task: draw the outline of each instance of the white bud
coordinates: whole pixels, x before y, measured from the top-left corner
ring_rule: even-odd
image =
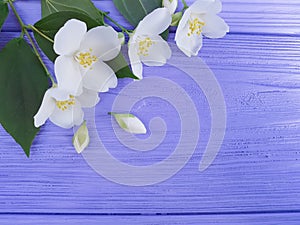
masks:
[[[73,139],[73,145],[75,148],[78,154],[82,153],[84,149],[88,146],[90,141],[89,134],[86,124],[86,120],[77,131],[74,136]]]
[[[170,14],[174,14],[177,8],[178,4],[178,0],[163,0],[163,6],[167,8],[169,10]]]
[[[130,133],[135,134],[143,134],[147,133],[147,131],[144,125],[140,120],[140,119],[135,116],[131,114],[123,114],[109,113],[114,116],[117,122],[122,129]]]
[[[123,45],[125,44],[125,35],[121,32],[118,33],[118,38],[122,46]]]

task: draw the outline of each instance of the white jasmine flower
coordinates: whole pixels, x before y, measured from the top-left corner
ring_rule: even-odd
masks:
[[[130,38],[128,46],[130,47],[128,52],[133,72],[138,78],[142,79],[143,68],[142,63],[148,66],[161,66],[165,64],[167,60],[171,57],[171,50],[167,43],[159,34],[163,33],[170,25],[172,20],[171,15],[167,8],[158,8],[148,15],[140,22],[132,36]]]
[[[175,40],[178,47],[189,57],[198,55],[198,53],[202,46],[203,35],[209,38],[221,38],[225,36],[228,31],[229,33],[229,27],[223,19],[216,15],[218,13],[222,11],[222,5],[220,0],[197,0],[186,10],[180,22],[176,33]]]
[[[80,96],[76,97],[72,95],[68,92],[59,88],[54,87],[47,90],[44,96],[42,103],[38,112],[34,117],[34,123],[35,127],[39,127],[43,125],[46,121],[49,118],[52,123],[63,128],[68,129],[76,125],[80,125],[83,121],[84,114],[81,107],[87,108],[94,107],[100,100],[97,92],[86,89],[83,89],[83,92]]]
[[[120,127],[127,132],[134,134],[146,134],[147,132],[147,131],[144,125],[139,118],[131,114],[123,114],[111,113],[115,118]]]
[[[163,0],[163,6],[167,8],[169,10],[170,14],[174,14],[177,8],[178,4],[178,0]]]
[[[54,50],[59,56],[55,62],[55,72],[58,82],[58,86],[63,89],[74,95],[80,95],[83,87],[100,92],[105,92],[109,90],[109,88],[115,88],[117,85],[117,78],[113,70],[103,61],[109,61],[116,57],[119,53],[121,48],[121,44],[116,31],[112,27],[100,26],[87,31],[87,27],[85,23],[75,19],[71,19],[56,33],[54,40]]]
[[[90,141],[89,132],[86,123],[86,121],[84,121],[84,122],[80,127],[75,134],[73,138],[73,145],[78,154],[82,153],[86,147],[88,147]]]

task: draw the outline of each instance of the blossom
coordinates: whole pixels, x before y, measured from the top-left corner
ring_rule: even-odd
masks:
[[[174,14],[177,8],[178,4],[178,0],[163,0],[163,6],[167,8],[169,10],[170,14]]]
[[[163,33],[170,26],[172,19],[168,9],[164,8],[158,8],[151,13],[146,16],[138,25],[134,32],[131,36],[128,44],[129,48],[128,52],[133,72],[138,78],[142,79],[143,75],[143,68],[142,63],[148,66],[161,66],[165,64],[167,60],[171,57],[171,50],[167,43],[159,34]]]
[[[139,118],[131,114],[123,114],[111,113],[115,118],[120,127],[127,132],[134,134],[146,134],[147,132],[147,131],[144,125]]]
[[[73,138],[73,145],[78,154],[82,153],[88,146],[90,141],[89,132],[85,121],[76,132]]]
[[[216,15],[222,10],[222,5],[220,0],[198,0],[190,6],[185,12],[180,22],[175,36],[175,40],[178,47],[189,57],[198,55],[198,53],[202,46],[202,41],[203,35],[209,38],[221,38],[225,36],[228,31],[229,33],[229,27],[223,19]]]
[[[94,107],[100,100],[97,92],[90,90],[84,88],[82,93],[80,96],[76,97],[72,95],[68,92],[56,87],[54,87],[47,90],[44,96],[42,103],[38,112],[34,117],[34,123],[35,127],[39,127],[43,125],[46,121],[49,118],[52,123],[63,128],[68,129],[76,125],[80,125],[83,121],[84,114],[82,108],[87,108]]]
[[[114,72],[104,61],[109,61],[116,57],[119,53],[121,48],[121,44],[116,31],[112,27],[100,26],[87,31],[87,27],[85,23],[75,19],[71,19],[56,33],[54,40],[54,49],[58,56],[55,62],[55,72],[59,87],[75,95],[80,95],[84,87],[99,92],[105,92],[109,90],[109,88],[115,88],[117,85],[117,78]]]

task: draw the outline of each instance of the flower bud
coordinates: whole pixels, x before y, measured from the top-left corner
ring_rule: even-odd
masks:
[[[89,134],[86,124],[86,120],[77,131],[74,136],[73,139],[73,144],[78,154],[82,153],[84,149],[88,146],[90,141]]]
[[[147,131],[143,123],[135,116],[131,114],[123,114],[109,113],[114,116],[117,122],[122,129],[130,133],[135,134],[143,134],[147,133]]]
[[[183,12],[178,12],[172,15],[172,21],[171,26],[178,26],[179,23],[181,19],[183,14],[181,13]]]
[[[118,35],[118,37],[122,46],[123,45],[125,44],[125,35],[121,32],[119,32]]]

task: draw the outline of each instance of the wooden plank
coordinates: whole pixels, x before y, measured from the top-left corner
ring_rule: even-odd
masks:
[[[183,225],[181,224],[196,225],[202,224],[211,225],[225,225],[223,224],[237,225],[241,224],[248,225],[248,224],[255,225],[273,225],[275,221],[276,224],[297,225],[299,224],[300,217],[299,213],[276,213],[272,214],[230,215],[172,215],[174,216],[166,215],[155,216],[153,215],[118,216],[92,215],[4,215],[0,216],[0,223],[3,225],[10,225],[13,220],[15,225],[30,225],[34,224],[45,225],[53,225],[62,224],[66,225],[99,224],[99,223],[107,225],[111,224],[138,225],[152,225],[156,224],[173,225]]]
[[[300,35],[299,29],[300,17],[300,8],[298,0],[254,0],[240,1],[238,2],[234,0],[223,0],[223,11],[220,15],[229,23],[232,33],[261,34],[259,33],[276,34]],[[16,2],[17,8],[19,10],[22,17],[26,22],[32,24],[40,19],[40,3],[38,0],[32,1],[20,0]],[[96,6],[105,11],[111,11],[111,15],[117,20],[129,27],[130,27],[116,10],[113,5],[112,1],[104,0],[106,1],[94,1]],[[3,28],[4,31],[16,31],[17,27],[15,17],[14,19],[11,15]],[[192,4],[193,0],[190,0],[188,2]]]
[[[163,183],[147,187],[128,187],[109,182],[92,170],[86,163],[81,156],[76,154],[71,144],[72,130],[63,130],[48,122],[34,142],[31,159],[27,159],[22,151],[6,133],[3,129],[0,129],[0,212],[5,213],[137,213],[145,214],[160,213],[244,213],[264,211],[268,212],[287,211],[296,211],[300,209],[300,153],[299,149],[300,133],[299,113],[300,109],[299,97],[300,93],[299,67],[300,47],[299,39],[295,37],[283,37],[247,35],[229,35],[223,40],[206,40],[201,55],[214,72],[223,90],[228,109],[228,124],[224,143],[219,154],[211,167],[202,173],[198,172],[198,166],[207,142],[210,125],[210,115],[206,99],[197,85],[183,73],[169,66],[146,69],[146,76],[159,76],[172,80],[182,86],[194,102],[198,110],[201,123],[201,140],[195,154],[186,166],[175,176]],[[148,155],[135,153],[121,146],[114,136],[110,118],[107,114],[111,109],[111,104],[118,92],[131,81],[122,79],[118,88],[108,93],[101,95],[102,99],[96,110],[96,119],[102,139],[113,155],[122,161],[139,165],[151,164],[167,157],[170,153],[174,138],[180,134],[177,114],[168,104],[151,98],[138,104],[134,110],[146,123],[152,116],[163,115],[169,127],[169,135],[162,146]],[[1,33],[1,45],[17,33]],[[182,63],[189,64],[189,58],[181,57]],[[189,65],[196,70],[197,66]]]

